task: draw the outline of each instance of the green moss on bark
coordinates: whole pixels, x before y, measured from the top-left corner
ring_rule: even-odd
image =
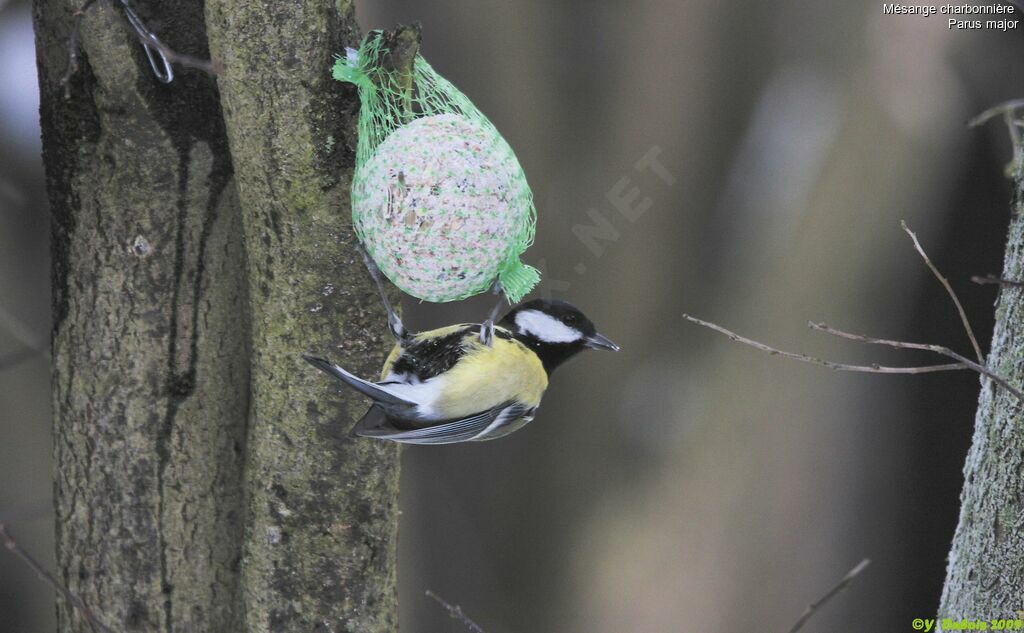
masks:
[[[226,68],[219,81],[243,208],[253,325],[252,403],[247,461],[247,522],[242,569],[246,624],[249,631],[329,631],[392,632],[397,630],[395,551],[397,524],[398,450],[394,445],[350,438],[347,433],[366,405],[361,399],[339,389],[299,358],[307,352],[331,356],[359,375],[376,375],[390,342],[383,310],[355,249],[350,223],[349,190],[353,165],[355,92],[329,77],[334,55],[358,43],[352,5],[317,2],[273,4],[212,1],[205,5],[212,53]]]
[[[47,185],[53,214],[54,397],[58,575],[116,631],[396,631],[395,554],[399,452],[395,446],[350,438],[347,433],[366,403],[338,389],[299,359],[305,351],[330,355],[363,375],[375,375],[390,343],[378,298],[353,247],[348,196],[354,163],[356,93],[329,77],[333,55],[359,39],[351,2],[249,3],[197,0],[138,8],[171,47],[195,57],[214,56],[226,67],[218,83],[201,72],[179,69],[173,84],[159,84],[120,14],[97,2],[83,20],[81,61],[65,99],[62,85],[72,13],[79,5],[69,0],[35,0]],[[88,630],[66,604],[60,604],[60,631]]]

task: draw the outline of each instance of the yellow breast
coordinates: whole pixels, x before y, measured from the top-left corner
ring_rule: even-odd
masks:
[[[531,407],[538,406],[548,383],[547,374],[539,358],[520,342],[495,336],[490,347],[480,342],[478,335],[474,330],[465,337],[466,354],[454,367],[444,374],[433,379],[440,382],[438,398],[434,403],[434,409],[443,412],[445,417],[456,418],[473,414],[509,401],[517,401]],[[386,376],[401,351],[396,348],[387,359],[382,376]],[[419,336],[441,336],[463,326],[452,327],[425,333]]]

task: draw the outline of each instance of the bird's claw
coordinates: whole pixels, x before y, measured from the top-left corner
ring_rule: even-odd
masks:
[[[491,347],[493,343],[494,331],[494,321],[497,317],[499,312],[505,301],[506,297],[499,281],[495,281],[491,289],[492,294],[500,295],[499,300],[489,314],[486,320],[481,324],[480,335],[480,342],[487,346]]]
[[[493,345],[494,325],[493,320],[489,319],[482,324],[481,323],[480,338],[481,343],[489,347]]]

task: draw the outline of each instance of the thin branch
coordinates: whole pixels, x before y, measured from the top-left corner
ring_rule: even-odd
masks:
[[[823,323],[808,322],[810,328],[845,339],[870,344],[882,345],[900,349],[910,349],[927,351],[945,356],[960,361],[958,363],[987,377],[1010,392],[1024,403],[1024,393],[1011,385],[1003,378],[985,367],[944,346],[927,344],[912,343],[872,337],[845,332],[831,327]]]
[[[28,566],[44,581],[73,605],[79,612],[94,631],[102,633],[115,633],[111,629],[101,622],[82,600],[61,583],[34,558],[29,553],[19,546],[7,530],[4,524],[0,522],[0,543]]]
[[[909,229],[905,221],[901,221],[901,227],[910,237],[916,250],[938,281],[943,285],[955,306],[960,317],[961,322],[975,352],[978,361],[981,365],[985,365],[985,359],[963,307],[951,285],[932,262],[922,247],[915,233]]]
[[[970,127],[976,127],[985,123],[995,117],[1008,112],[1012,113],[1024,107],[1024,99],[1016,99],[1003,102],[986,110],[968,121],[967,125]]]
[[[875,364],[869,365],[855,365],[833,362],[802,354],[780,350],[754,340],[739,335],[721,326],[691,316],[683,313],[685,319],[718,332],[733,340],[770,354],[821,366],[838,371],[891,374],[918,374],[945,371],[970,369],[990,379],[1024,402],[1024,393],[1012,386],[1004,379],[990,370],[944,346],[912,343],[883,339],[848,333],[828,326],[822,323],[809,322],[809,327],[838,337],[865,343],[884,345],[896,348],[928,351],[949,357],[960,362],[948,364],[911,367],[888,367]]]
[[[1012,168],[1020,158],[1023,146],[1020,132],[1018,128],[1021,123],[1015,119],[1016,112],[1024,106],[1024,99],[1017,99],[1004,102],[986,110],[969,121],[967,126],[972,127],[980,126],[998,115],[1002,115],[1010,136],[1013,149],[1013,159],[1008,168]]]
[[[972,276],[971,281],[980,285],[990,284],[1013,287],[1024,287],[1024,281],[1004,279],[994,275],[990,274],[985,276]]]
[[[447,610],[451,618],[459,620],[473,633],[484,633],[483,629],[468,617],[462,610],[460,606],[451,604],[446,601],[430,590],[428,589],[424,594],[434,600]]]
[[[780,350],[737,334],[721,326],[684,314],[684,318],[692,322],[723,334],[733,340],[770,354],[821,366],[838,371],[846,371],[868,373],[895,374],[919,374],[943,371],[962,370],[971,368],[964,362],[947,364],[913,367],[888,367],[875,364],[869,365],[854,365],[829,361],[802,354]]]
[[[1003,114],[1004,122],[1008,130],[1013,148],[1013,160],[1017,161],[1021,152],[1022,144],[1021,136],[1019,128],[1019,122],[1014,117],[1015,115],[1013,110],[1006,110]]]
[[[809,605],[797,621],[791,628],[788,633],[796,633],[812,617],[814,613],[830,600],[849,586],[857,576],[861,573],[870,565],[870,559],[864,559],[852,569],[831,589],[823,596],[815,602]]]

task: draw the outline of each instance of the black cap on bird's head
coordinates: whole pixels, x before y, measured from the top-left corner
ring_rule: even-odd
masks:
[[[527,345],[539,356],[549,374],[559,365],[585,348],[619,351],[619,347],[606,337],[597,332],[593,323],[577,308],[565,301],[546,299],[536,299],[517,306],[504,316],[499,325],[513,333],[516,339]]]

